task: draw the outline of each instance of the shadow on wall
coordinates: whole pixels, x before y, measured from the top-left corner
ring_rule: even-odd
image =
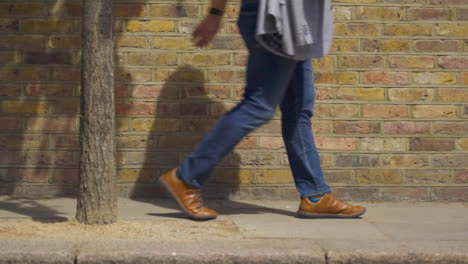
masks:
[[[135,199],[143,197],[162,198],[169,198],[165,190],[160,187],[158,180],[159,176],[180,165],[186,156],[194,150],[204,136],[215,124],[218,118],[228,110],[226,103],[219,100],[230,96],[230,87],[209,86],[205,85],[205,74],[203,70],[189,66],[185,66],[174,70],[169,70],[165,83],[160,89],[157,101],[157,120],[142,119],[134,121],[134,130],[146,130],[144,122],[152,122],[147,138],[146,153],[142,164],[131,155],[141,155],[137,153],[127,152],[126,161],[131,163],[125,165],[142,165],[144,169],[140,170],[136,184],[131,191],[131,197]],[[231,152],[218,165],[204,188],[204,196],[211,199],[227,199],[238,192],[239,176],[239,159],[235,152]],[[134,89],[139,89],[152,88],[139,86]]]

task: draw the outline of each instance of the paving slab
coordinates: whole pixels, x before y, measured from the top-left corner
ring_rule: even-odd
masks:
[[[75,260],[75,254],[76,248],[74,244],[69,243],[65,243],[62,241],[36,240],[33,241],[29,240],[0,240],[0,264],[9,264],[13,263],[30,264],[40,264],[44,263],[51,264],[73,264]]]

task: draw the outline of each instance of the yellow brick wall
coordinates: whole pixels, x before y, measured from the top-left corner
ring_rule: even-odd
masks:
[[[331,52],[327,57],[313,62],[317,97],[312,123],[326,179],[341,198],[357,200],[468,201],[468,0],[334,0],[335,38]],[[242,96],[245,75],[246,51],[236,28],[239,1],[230,1],[221,32],[207,49],[194,48],[190,41],[190,32],[207,11],[208,0],[118,0],[115,5],[116,57],[116,137],[119,187],[122,196],[166,196],[156,182],[159,175],[178,165],[214,124],[218,117],[238,103]],[[0,0],[0,193],[34,196],[51,196],[74,193],[78,174],[78,157],[81,1],[35,0]],[[278,113],[273,120],[247,137],[221,163],[206,187],[209,198],[254,199],[297,198],[280,133],[280,122]]]

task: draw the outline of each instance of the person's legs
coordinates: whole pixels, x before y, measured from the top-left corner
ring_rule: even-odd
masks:
[[[315,97],[314,85],[313,85],[311,61],[307,60],[298,63],[287,91],[280,106],[282,114],[282,132],[288,156],[288,158],[297,189],[302,197],[307,197],[321,195],[330,192],[330,187],[325,183],[318,153],[315,144],[311,128],[311,118],[313,114],[313,109]]]
[[[274,114],[276,106],[280,103],[291,78],[297,62],[273,54],[260,47],[255,41],[256,15],[245,15],[241,14],[238,23],[243,38],[249,50],[249,54],[247,70],[247,81],[243,101],[233,109],[220,118],[216,125],[203,139],[194,152],[188,156],[177,170],[177,177],[186,183],[195,187],[200,188],[206,180],[217,163],[246,135],[253,130],[271,119]]]

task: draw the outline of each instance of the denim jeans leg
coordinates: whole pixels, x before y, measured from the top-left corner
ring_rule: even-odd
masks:
[[[274,114],[276,106],[280,103],[294,72],[297,62],[273,54],[260,47],[255,41],[256,15],[241,15],[238,21],[241,34],[249,50],[246,86],[243,100],[233,109],[220,118],[215,126],[202,140],[196,149],[186,158],[177,171],[177,176],[186,183],[200,188],[207,179],[218,162],[233,149],[238,142],[251,131],[270,120]]]
[[[290,83],[287,91],[280,106],[282,114],[282,133],[286,148],[290,165],[297,189],[302,197],[311,196],[330,192],[330,187],[325,183],[318,153],[315,144],[310,121],[313,114],[313,109],[315,97],[314,85],[313,84],[311,60],[298,63],[293,78]]]

